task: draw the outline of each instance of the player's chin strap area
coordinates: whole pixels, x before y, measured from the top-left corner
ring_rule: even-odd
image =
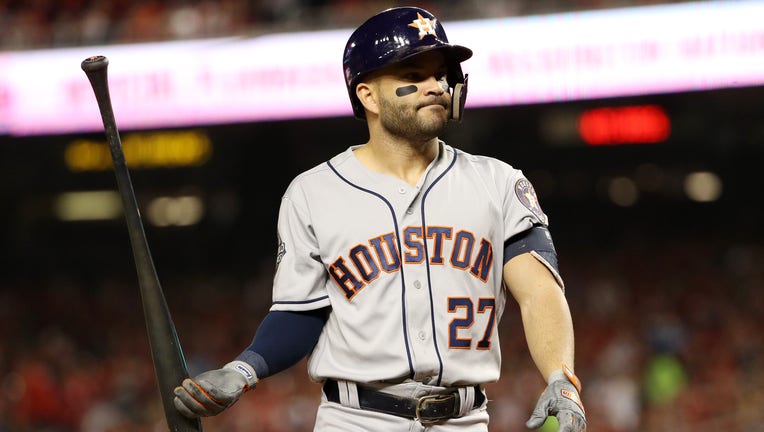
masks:
[[[324,382],[323,390],[328,401],[351,407],[384,413],[416,420],[423,424],[432,424],[463,416],[470,411],[480,407],[484,404],[486,397],[480,385],[469,387],[457,388],[444,393],[426,395],[418,398],[401,396],[385,392],[351,382],[328,379]]]
[[[458,83],[454,86],[452,94],[452,100],[451,107],[450,120],[461,122],[461,120],[466,100],[467,92],[468,75],[465,74],[463,83]]]

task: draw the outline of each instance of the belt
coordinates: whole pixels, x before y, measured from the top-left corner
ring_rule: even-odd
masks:
[[[428,395],[417,398],[399,396],[383,392],[357,384],[356,386],[360,408],[417,420],[424,424],[430,424],[460,416],[460,398],[457,390],[451,393]],[[330,402],[340,403],[339,388],[337,381],[328,378],[323,385],[324,394]],[[473,408],[479,408],[485,401],[485,396],[480,386],[475,384],[475,395]]]

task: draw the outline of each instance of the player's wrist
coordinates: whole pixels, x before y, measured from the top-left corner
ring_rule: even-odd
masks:
[[[576,389],[580,394],[582,390],[582,385],[580,380],[575,374],[573,370],[563,363],[560,369],[555,370],[551,372],[547,380],[548,384],[559,380],[564,380],[570,382]]]
[[[223,366],[223,369],[230,370],[234,371],[241,375],[245,384],[245,391],[255,388],[258,378],[252,366],[245,362],[240,360],[234,360]]]

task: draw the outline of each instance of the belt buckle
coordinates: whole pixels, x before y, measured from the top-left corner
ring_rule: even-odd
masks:
[[[434,402],[445,402],[451,399],[455,399],[455,393],[445,394],[426,395],[418,398],[415,414],[416,414],[416,418],[422,425],[428,425],[436,423],[442,420],[448,419],[452,417],[454,413],[444,413],[439,416],[423,417],[423,413],[427,409],[427,405]]]

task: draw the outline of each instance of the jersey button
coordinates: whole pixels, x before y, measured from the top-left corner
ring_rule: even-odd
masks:
[[[416,280],[418,281],[414,281],[413,285],[416,289],[420,289],[422,285],[420,281]]]
[[[420,331],[418,334],[419,339],[423,341],[425,340],[427,336],[425,331]]]
[[[400,187],[398,191],[400,194],[404,194],[406,193],[406,189],[404,187]]]

